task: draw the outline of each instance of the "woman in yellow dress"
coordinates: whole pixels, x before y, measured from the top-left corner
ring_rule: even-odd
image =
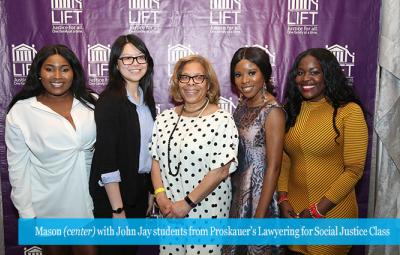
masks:
[[[289,74],[285,109],[288,115],[286,126],[287,131],[284,146],[284,158],[278,184],[279,202],[282,218],[358,218],[358,210],[355,192],[355,186],[363,174],[368,141],[368,131],[362,106],[353,89],[350,85],[334,55],[328,50],[321,48],[313,48],[298,55]],[[347,254],[351,246],[326,246],[289,246],[289,250],[295,254]]]

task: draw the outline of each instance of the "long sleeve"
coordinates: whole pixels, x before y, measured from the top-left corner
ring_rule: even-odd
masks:
[[[366,156],[368,141],[368,132],[366,123],[362,112],[359,106],[355,104],[350,104],[346,106],[346,112],[348,112],[343,119],[343,139],[344,171],[331,185],[325,194],[327,198],[336,204],[349,194],[363,174]]]
[[[30,151],[25,142],[21,129],[15,124],[11,113],[6,117],[5,134],[5,139],[7,147],[7,154],[9,175],[10,183],[12,187],[11,195],[11,199],[18,211],[21,218],[32,218],[36,217],[32,202],[31,178],[28,165],[30,164]]]
[[[118,126],[119,112],[118,108],[119,104],[109,99],[111,98],[101,97],[98,101],[96,105],[95,112],[95,119],[97,132],[97,136],[95,148],[95,155],[93,164],[95,167],[91,170],[96,172],[95,174],[100,176],[104,173],[107,177],[107,174],[118,171],[117,154],[118,156]]]
[[[281,169],[279,178],[278,179],[277,187],[277,191],[288,192],[288,183],[289,177],[290,163],[290,159],[286,152],[283,152],[282,159]]]

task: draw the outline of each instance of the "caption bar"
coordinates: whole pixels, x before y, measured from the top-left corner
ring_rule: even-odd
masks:
[[[302,244],[306,245],[331,244],[344,245],[348,244],[359,245],[400,245],[400,219],[270,219],[20,219],[18,229],[19,245],[74,245],[91,244],[112,245],[135,244],[151,245],[186,244],[230,244],[247,245],[278,244],[282,245],[289,244]]]

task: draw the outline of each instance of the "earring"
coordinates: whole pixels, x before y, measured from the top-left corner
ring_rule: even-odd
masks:
[[[238,104],[241,105],[244,101],[244,97],[242,93],[240,93],[239,96],[238,100]]]
[[[42,79],[39,75],[38,80],[42,80]]]
[[[266,85],[267,87],[266,83],[264,83],[262,89],[262,94],[261,98],[264,103],[267,101],[266,97],[265,96],[266,90],[267,92]]]

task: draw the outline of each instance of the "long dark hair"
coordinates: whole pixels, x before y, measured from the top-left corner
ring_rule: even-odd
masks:
[[[257,47],[242,47],[237,50],[234,54],[231,61],[230,68],[230,79],[233,86],[235,83],[235,72],[234,70],[237,63],[244,59],[248,60],[253,63],[259,68],[263,75],[266,86],[266,90],[272,95],[276,96],[275,88],[272,84],[270,80],[272,72],[272,68],[270,62],[268,54],[263,50]]]
[[[301,60],[306,56],[312,56],[318,60],[321,66],[325,84],[325,96],[334,109],[332,119],[332,125],[337,135],[335,140],[341,135],[336,125],[336,117],[338,108],[344,106],[349,103],[353,102],[359,105],[366,116],[366,112],[355,92],[352,85],[343,72],[341,67],[336,58],[329,50],[322,48],[311,48],[301,53],[297,56],[289,73],[287,84],[285,109],[287,113],[286,127],[286,131],[295,125],[297,117],[300,111],[303,99],[297,87],[295,80],[296,79],[298,66]]]
[[[144,103],[149,106],[150,110],[154,118],[155,114],[155,103],[153,95],[153,82],[154,64],[153,59],[150,54],[144,42],[140,38],[133,34],[129,34],[127,35],[122,35],[117,38],[113,44],[111,50],[109,62],[109,78],[108,83],[105,90],[105,94],[108,91],[113,91],[122,96],[126,96],[126,87],[125,89],[126,82],[117,68],[118,60],[122,52],[125,45],[129,43],[133,45],[141,52],[145,55],[147,63],[147,70],[144,76],[140,79],[139,84],[140,88],[143,90],[144,98]]]
[[[32,63],[25,83],[20,92],[15,95],[8,107],[8,112],[17,101],[40,95],[40,94],[44,93],[45,89],[42,84],[39,78],[40,76],[41,67],[48,57],[55,55],[59,55],[67,60],[73,71],[73,81],[70,89],[74,97],[84,104],[84,105],[92,110],[97,100],[91,94],[92,91],[86,87],[86,83],[82,66],[73,51],[68,48],[66,45],[56,44],[43,47],[36,55]]]

